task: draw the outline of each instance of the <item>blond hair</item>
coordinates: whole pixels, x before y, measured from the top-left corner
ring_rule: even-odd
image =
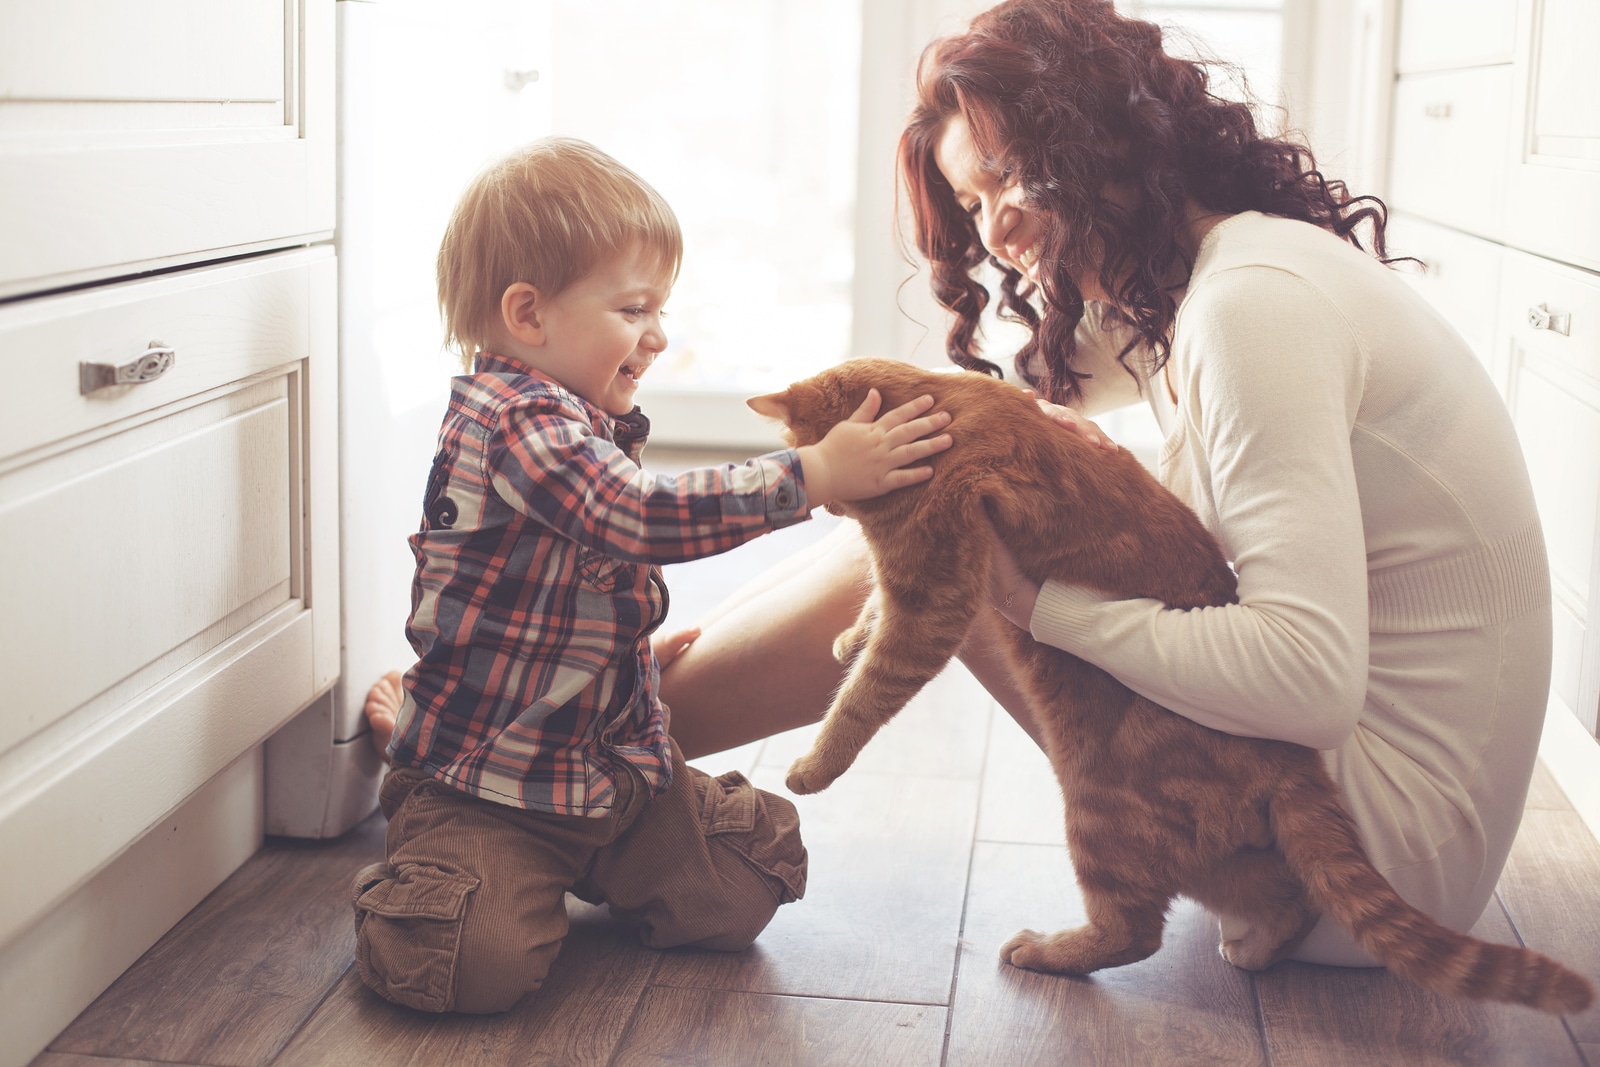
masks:
[[[682,236],[676,217],[663,198],[636,174],[596,147],[575,138],[551,137],[528,144],[481,171],[466,188],[447,225],[437,258],[438,301],[445,327],[445,342],[470,372],[474,354],[487,346],[501,315],[501,296],[510,285],[525,281],[550,298],[613,257],[638,246],[657,255],[663,271],[675,281],[682,259]]]

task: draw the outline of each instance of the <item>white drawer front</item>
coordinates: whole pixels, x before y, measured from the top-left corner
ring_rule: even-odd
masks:
[[[334,0],[53,0],[0,4],[0,297],[35,294],[243,252],[294,245],[334,229]]]
[[[1505,386],[1494,366],[1495,339],[1501,248],[1496,244],[1411,216],[1397,213],[1391,216],[1387,234],[1390,255],[1415,257],[1422,266],[1407,263],[1396,266],[1413,286],[1461,333],[1503,392]]]
[[[48,4],[0,4],[0,70],[5,70],[5,95],[14,108],[28,103],[191,102],[276,102],[281,124],[284,95],[292,68],[285,70],[285,0],[141,0],[135,5],[118,0],[53,0]]]
[[[1395,85],[1389,202],[1392,207],[1493,239],[1502,235],[1513,68],[1505,65],[1437,74],[1402,76]]]
[[[0,569],[0,602],[8,605],[0,630],[0,675],[7,678],[8,697],[0,709],[0,752],[106,691],[124,700],[290,599],[291,585],[290,376],[283,375],[237,389],[202,404],[0,475],[0,540],[10,558],[36,564]]]
[[[1401,73],[1511,62],[1516,34],[1516,0],[1403,0],[1400,11],[1396,67]]]
[[[1597,518],[1600,514],[1600,276],[1514,252],[1506,252],[1500,305],[1509,383],[1508,399],[1531,473],[1550,557],[1555,607],[1554,695],[1594,731],[1595,711],[1581,695],[1594,681],[1583,677],[1585,645],[1597,640],[1596,585],[1600,580],[1595,564]],[[1530,319],[1548,316],[1553,328],[1536,328]]]
[[[125,421],[303,357],[311,315],[313,263],[329,258],[326,249],[264,256],[228,266],[175,274],[150,281],[126,283],[0,307],[0,413],[0,465],[10,458]],[[81,393],[80,362],[122,365],[135,359],[154,340],[176,352],[170,369],[151,381]]]
[[[0,405],[0,541],[9,556],[34,565],[0,569],[0,669],[8,680],[8,698],[0,704],[0,754],[73,714],[90,721],[119,707],[279,607],[306,595],[302,542],[306,369],[320,325],[312,305],[333,299],[312,289],[327,282],[333,259],[326,249],[265,257],[255,261],[15,305],[0,312],[0,379],[9,383]],[[173,367],[151,382],[80,393],[79,362],[116,361],[155,338],[176,350]]]
[[[325,247],[0,307],[0,541],[10,565],[0,570],[0,665],[7,683],[0,705],[0,853],[27,867],[28,878],[0,879],[0,947],[10,941],[333,683],[338,662],[335,256]],[[178,364],[151,383],[78,396],[76,362],[127,347],[159,337],[178,350]]]

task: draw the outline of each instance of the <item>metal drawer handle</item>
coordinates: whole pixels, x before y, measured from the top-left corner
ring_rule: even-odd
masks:
[[[1453,108],[1451,102],[1435,102],[1424,105],[1423,110],[1425,117],[1433,119],[1447,119],[1451,117]]]
[[[1570,313],[1552,313],[1544,303],[1528,309],[1528,323],[1534,330],[1548,330],[1564,336],[1570,336]]]
[[[100,389],[116,385],[134,385],[156,380],[175,364],[175,349],[164,346],[162,342],[152,340],[147,349],[132,361],[121,365],[89,362],[80,362],[80,395],[87,395]]]

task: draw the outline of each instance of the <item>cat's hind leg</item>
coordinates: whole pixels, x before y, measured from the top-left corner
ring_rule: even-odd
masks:
[[[1133,963],[1153,955],[1161,945],[1168,898],[1157,895],[1114,896],[1110,893],[1085,891],[1089,922],[1083,926],[1047,934],[1029,930],[1020,931],[1001,948],[1002,960],[1020,968],[1058,974],[1086,974],[1099,969]]]
[[[1307,900],[1303,886],[1288,867],[1282,853],[1275,847],[1243,848],[1218,863],[1200,882],[1185,891],[1219,918],[1221,938],[1218,952],[1230,963],[1245,970],[1262,970],[1290,956],[1309,934],[1320,916]]]

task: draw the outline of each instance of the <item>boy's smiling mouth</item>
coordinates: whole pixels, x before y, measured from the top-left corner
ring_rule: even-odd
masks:
[[[637,382],[649,367],[648,363],[641,364],[625,364],[619,369],[619,373],[633,381]]]

